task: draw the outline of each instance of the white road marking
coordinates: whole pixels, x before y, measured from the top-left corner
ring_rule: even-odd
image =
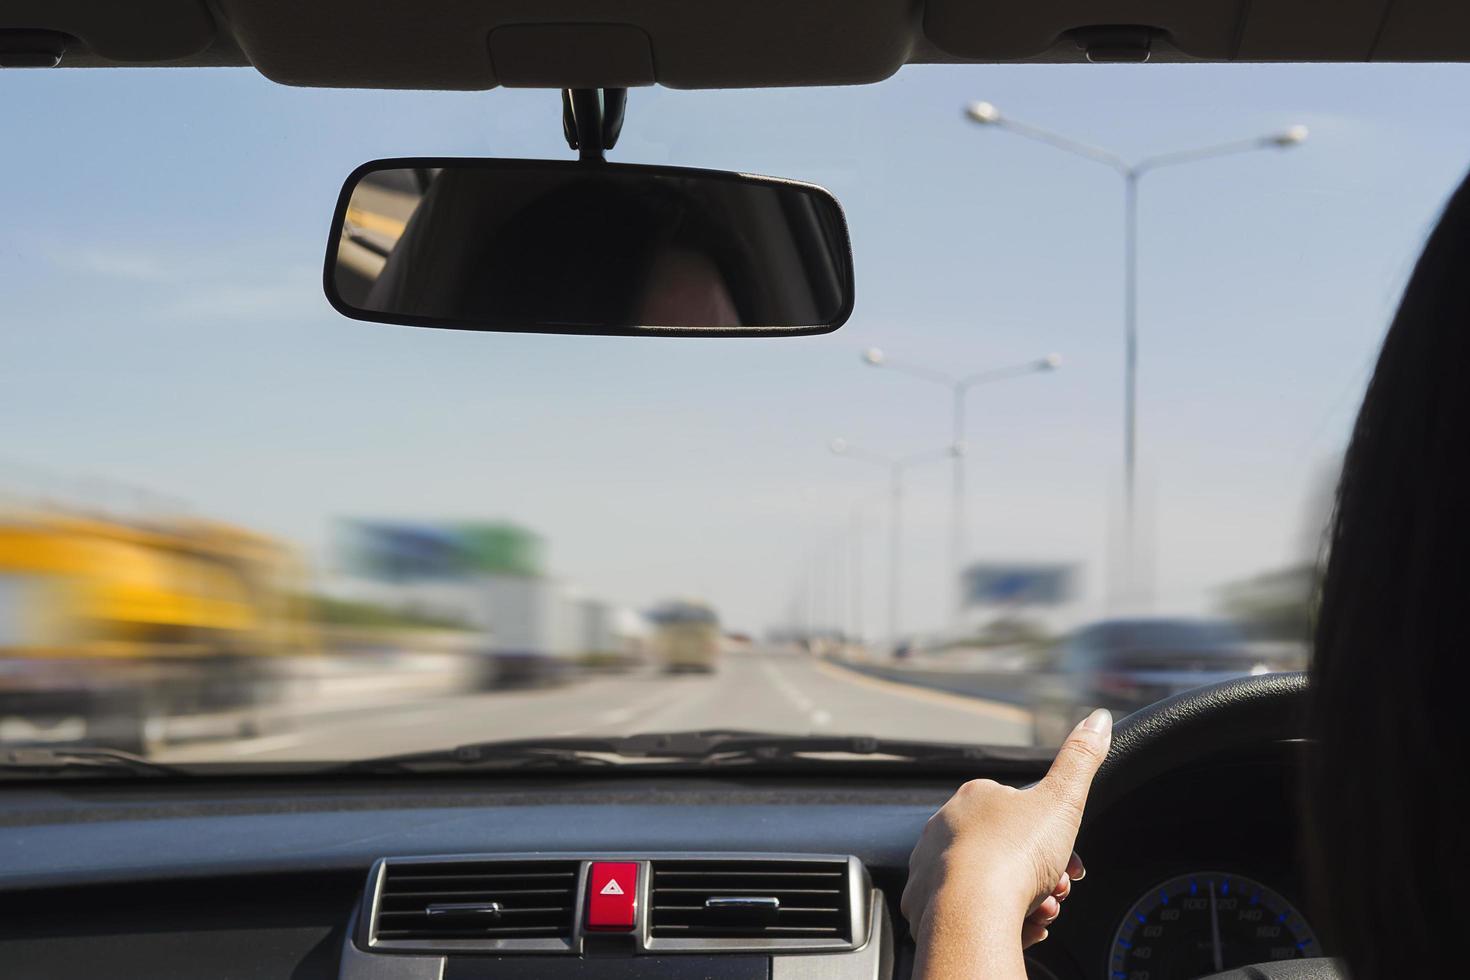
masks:
[[[387,716],[377,721],[376,725],[386,727],[413,727],[432,721],[437,721],[443,717],[443,711],[439,709],[419,709],[410,712],[387,714]]]
[[[689,679],[673,682],[673,683],[659,692],[632,705],[601,712],[597,715],[594,723],[574,728],[566,729],[557,732],[556,737],[564,737],[582,734],[614,725],[619,725],[631,720],[646,712],[653,711],[678,701],[677,685],[684,683]]]
[[[637,730],[645,732],[669,730],[672,726],[658,723],[654,720],[683,712],[693,714],[718,690],[714,675],[699,677],[687,677],[673,683],[660,698],[662,705],[639,720]],[[686,727],[702,728],[709,726],[702,723]]]
[[[304,742],[304,736],[299,733],[283,733],[277,735],[260,737],[236,742],[219,748],[221,753],[236,756],[249,756],[296,746]]]
[[[617,724],[627,720],[634,716],[635,712],[633,708],[626,707],[604,712],[598,715],[598,721],[607,724]]]
[[[789,701],[816,725],[827,724],[831,719],[830,714],[816,706],[815,702],[800,690],[780,671],[769,662],[762,662],[761,668],[775,690]]]

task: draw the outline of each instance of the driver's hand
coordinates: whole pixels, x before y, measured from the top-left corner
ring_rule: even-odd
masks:
[[[1073,849],[1091,782],[1110,746],[1112,719],[1106,710],[1098,709],[1076,727],[1062,745],[1047,775],[1034,786],[1020,790],[985,779],[967,783],[929,820],[910,859],[908,881],[900,906],[920,947],[920,964],[939,969],[928,976],[964,976],[968,969],[952,972],[939,965],[972,967],[980,964],[954,962],[948,954],[956,952],[931,947],[955,945],[1001,953],[1019,932],[1020,942],[1015,951],[1046,938],[1048,926],[1055,920],[1073,882],[1085,873]]]

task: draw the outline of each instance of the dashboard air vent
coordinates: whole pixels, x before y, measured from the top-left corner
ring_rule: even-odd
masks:
[[[373,933],[378,941],[569,939],[573,931],[575,900],[580,865],[579,861],[391,861],[384,864]]]
[[[650,891],[650,935],[657,939],[852,940],[849,864],[841,860],[720,859],[716,860],[654,860]]]

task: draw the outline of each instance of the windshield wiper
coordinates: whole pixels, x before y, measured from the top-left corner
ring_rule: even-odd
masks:
[[[36,748],[16,748],[0,751],[0,780],[13,778],[122,776],[177,777],[192,775],[186,769],[154,761],[122,751],[98,748]]]
[[[966,768],[982,762],[989,768],[1013,766],[1030,771],[1054,753],[1030,746],[996,746],[890,738],[861,735],[791,735],[729,730],[715,730],[631,736],[618,740],[627,749],[704,765],[753,766],[764,764],[829,764],[833,762],[867,762]]]
[[[468,768],[495,769],[517,769],[601,767],[617,764],[617,751],[604,739],[555,738],[543,740],[510,740],[460,745],[449,749],[373,757],[337,765],[321,771],[334,774],[413,772]]]
[[[332,771],[348,773],[418,772],[460,769],[509,769],[603,767],[758,767],[768,765],[823,765],[852,761],[930,765],[963,768],[982,762],[988,769],[1003,768],[1031,771],[1051,756],[1048,751],[1027,746],[996,747],[844,735],[799,736],[732,730],[714,730],[620,736],[531,739],[471,743],[444,750],[386,756],[351,762]]]

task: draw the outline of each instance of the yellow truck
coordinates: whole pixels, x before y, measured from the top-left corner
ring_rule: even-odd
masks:
[[[655,659],[665,672],[674,673],[691,672],[710,673],[716,671],[721,645],[720,621],[713,609],[701,602],[685,600],[664,603],[647,614],[647,618],[653,625],[652,647]]]
[[[304,602],[303,571],[289,549],[272,539],[228,525],[196,520],[134,522],[80,514],[41,511],[0,516],[0,744],[77,743],[145,752],[160,738],[166,719],[181,715],[248,709],[269,698],[279,675],[273,666],[281,657],[314,652],[315,642]]]

